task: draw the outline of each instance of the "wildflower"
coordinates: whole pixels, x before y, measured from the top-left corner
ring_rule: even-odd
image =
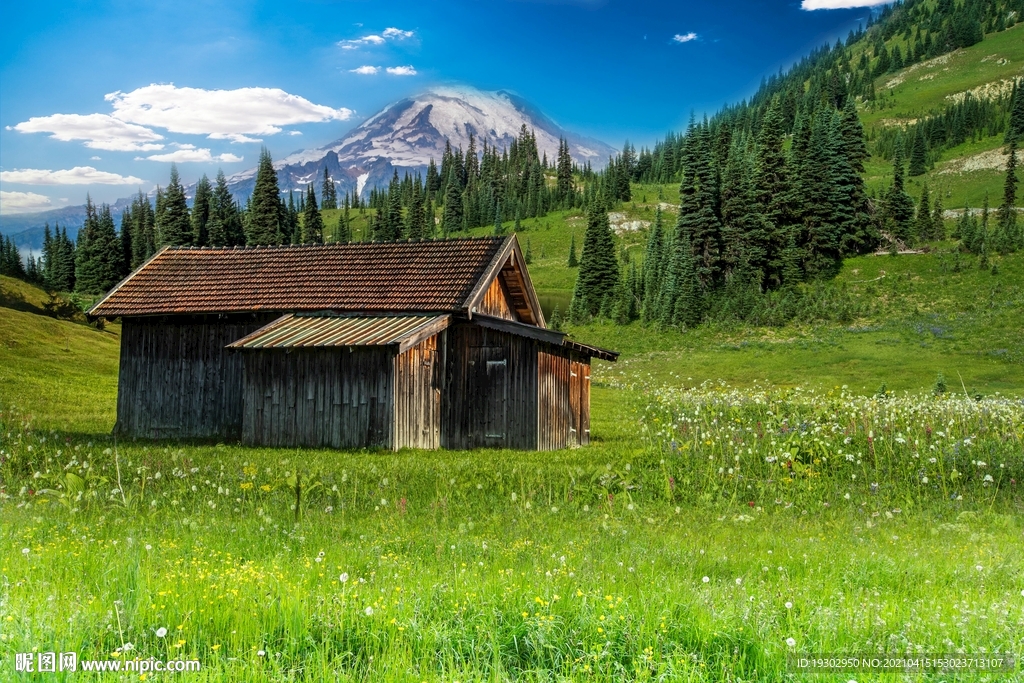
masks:
[[[349,577],[348,573],[343,572],[339,577],[339,581],[342,583],[346,583],[348,581]]]
[[[158,638],[164,638],[167,634],[167,629],[164,627],[160,627],[156,629],[155,634]]]
[[[369,617],[373,615],[374,610],[373,610],[372,606],[367,606],[364,610],[365,615]]]
[[[793,638],[791,637],[786,639],[786,643],[790,648],[795,647],[797,641]]]
[[[710,578],[708,576],[704,576],[702,579],[702,582],[706,584],[710,582]]]
[[[266,654],[265,650],[261,649],[259,651],[258,649],[257,655],[260,657],[264,657]]]
[[[26,547],[22,549],[22,553],[27,556],[30,552],[30,549]]]
[[[124,651],[129,651],[133,650],[134,646],[131,642],[130,642],[123,644],[122,649]]]
[[[792,609],[793,607],[793,603],[789,601],[788,600],[785,604],[785,608],[788,609]]]
[[[742,583],[742,578],[736,578],[735,582],[736,582],[737,585],[741,585]]]

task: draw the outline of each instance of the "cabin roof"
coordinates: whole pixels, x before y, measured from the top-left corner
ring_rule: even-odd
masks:
[[[376,314],[462,312],[478,299],[483,280],[519,257],[518,243],[514,235],[505,238],[491,237],[436,240],[267,247],[166,247],[115,287],[88,314],[95,317],[264,312],[300,312],[327,311]],[[535,324],[545,324],[527,275],[525,297],[537,313]]]
[[[228,349],[245,350],[308,348],[330,348],[356,346],[394,346],[401,352],[436,334],[447,327],[451,320],[451,315],[399,316],[385,316],[373,317],[303,314],[288,314],[228,345]]]

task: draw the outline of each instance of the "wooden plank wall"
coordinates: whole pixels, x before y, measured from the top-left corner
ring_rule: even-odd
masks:
[[[386,348],[329,349],[265,350],[240,352],[245,361],[243,443],[282,447],[391,448],[393,443],[394,415],[394,352]]]
[[[518,322],[518,316],[511,307],[511,297],[503,284],[501,274],[494,278],[475,312]]]
[[[407,448],[438,449],[441,444],[441,397],[444,380],[444,364],[445,335],[442,333],[429,338],[418,345],[395,357],[395,449]]]
[[[590,376],[591,366],[588,358],[578,356],[573,354],[571,364],[571,377],[574,385],[573,394],[575,433],[577,445],[585,446],[590,444]]]
[[[539,391],[538,449],[543,451],[567,448],[570,442],[570,430],[574,423],[569,403],[569,384],[570,362],[566,355],[540,350],[538,355]]]
[[[446,380],[442,397],[442,417],[441,446],[450,449],[467,449],[487,447],[533,450],[537,449],[538,425],[537,341],[485,328],[468,323],[455,325],[446,330],[447,342]],[[495,434],[502,423],[505,429],[501,438],[488,438],[487,434]],[[501,391],[501,396],[495,396],[493,391]]]
[[[224,349],[226,345],[254,331],[268,321],[261,319],[223,321],[215,319],[175,317],[171,318],[137,319],[125,318],[122,324],[116,430],[121,435],[143,438],[239,438],[242,426],[242,392],[243,370],[240,358]]]

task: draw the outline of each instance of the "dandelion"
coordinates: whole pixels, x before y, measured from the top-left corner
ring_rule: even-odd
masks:
[[[372,607],[373,606],[367,606],[364,610],[365,615],[368,617],[373,615],[374,611]]]
[[[164,638],[167,634],[167,629],[164,627],[160,627],[156,629],[155,633],[156,637],[160,638]]]
[[[265,650],[261,649],[257,651],[257,655],[260,657],[264,657],[267,655],[266,654]]]
[[[706,584],[710,582],[710,578],[708,576],[704,576],[702,579],[702,582]]]
[[[797,641],[793,638],[791,637],[786,639],[786,643],[790,648],[795,647]]]
[[[737,585],[741,585],[742,583],[742,578],[736,578],[735,582]]]
[[[789,601],[788,600],[785,604],[786,609],[792,609],[793,607],[793,603]]]
[[[348,581],[349,577],[348,573],[344,572],[339,576],[339,581],[344,584]]]
[[[22,549],[22,553],[27,556],[30,552],[30,549],[26,547]]]

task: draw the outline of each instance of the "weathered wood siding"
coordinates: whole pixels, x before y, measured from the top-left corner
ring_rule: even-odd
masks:
[[[271,350],[241,353],[245,363],[243,443],[278,447],[391,448],[393,443],[394,415],[394,353],[388,348],[365,348]]]
[[[459,324],[447,329],[446,382],[442,397],[442,419],[441,446],[450,449],[467,449],[487,447],[533,450],[537,448],[538,424],[537,341],[469,324]]]
[[[445,368],[444,355],[446,336],[442,333],[425,340],[418,345],[395,357],[395,449],[410,448],[435,449],[441,446],[441,399]]]
[[[495,277],[477,308],[476,312],[513,321],[518,321],[519,317],[513,310],[511,306],[511,297],[503,283],[501,275]]]
[[[237,439],[241,433],[243,412],[242,397],[243,368],[240,358],[224,349],[226,345],[256,330],[267,321],[251,317],[247,320],[220,320],[216,318],[125,318],[122,325],[116,431],[124,436],[144,438],[214,438]]]
[[[541,349],[538,356],[539,411],[538,430],[538,449],[543,451],[567,448],[570,443],[570,431],[574,424],[569,401],[569,385],[570,361],[567,354],[557,354]]]
[[[576,442],[580,446],[590,445],[590,375],[591,367],[588,359],[573,354],[570,366],[570,394]]]

